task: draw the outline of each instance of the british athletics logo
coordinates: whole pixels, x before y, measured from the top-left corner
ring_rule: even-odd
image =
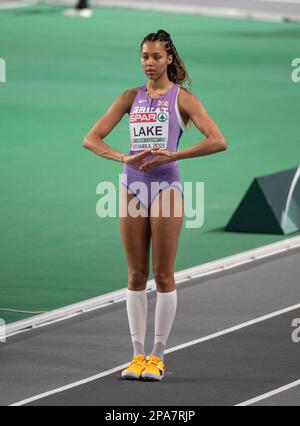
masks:
[[[158,107],[168,107],[169,105],[169,101],[158,101]]]

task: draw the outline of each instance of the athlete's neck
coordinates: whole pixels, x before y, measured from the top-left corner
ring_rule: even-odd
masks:
[[[151,93],[164,93],[170,89],[174,84],[174,83],[169,80],[167,76],[156,81],[152,80],[148,80],[147,85],[147,91]]]

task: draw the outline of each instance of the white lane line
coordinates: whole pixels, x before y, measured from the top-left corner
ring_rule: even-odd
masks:
[[[201,338],[175,347],[165,351],[166,354],[197,344],[205,342],[234,332],[248,327],[267,320],[284,314],[300,308],[300,304],[295,305],[269,314],[249,321],[213,334],[206,337]]]
[[[186,343],[169,349],[165,351],[166,354],[174,352],[191,346],[211,340],[234,332],[248,327],[253,325],[298,309],[300,309],[300,302],[299,304],[285,308],[280,310],[238,325],[221,331],[199,339],[191,341]],[[40,400],[45,398],[82,385],[91,382],[95,381],[101,378],[115,373],[127,367],[128,363],[122,365],[106,371],[99,374],[83,380],[75,382],[71,384],[43,393],[21,401],[10,405],[11,406],[23,406],[35,401]]]
[[[12,404],[9,406],[23,406],[30,403],[38,400],[43,399],[49,396],[66,391],[71,389],[97,380],[104,377],[115,373],[127,367],[128,363],[125,364],[114,368],[110,370],[108,370],[97,375],[92,376],[89,378],[81,380],[65,386],[63,387],[58,388],[48,392],[43,393],[39,395],[27,399],[17,403]]]
[[[237,407],[240,406],[249,406],[261,401],[269,398],[289,390],[296,387],[300,386],[300,380],[298,380],[294,382],[285,386],[279,388],[275,390],[262,395],[244,402],[236,405]]]

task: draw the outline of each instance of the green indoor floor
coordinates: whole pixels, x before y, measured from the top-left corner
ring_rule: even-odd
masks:
[[[299,55],[300,26],[290,24],[268,23],[108,8],[95,9],[93,19],[63,18],[60,6],[41,5],[28,8],[0,11],[0,57],[5,59],[7,66],[7,84],[0,84],[1,137],[0,150],[1,204],[0,241],[0,308],[46,311],[126,287],[127,283],[127,263],[120,238],[118,218],[101,219],[96,215],[97,185],[103,181],[117,182],[122,168],[119,163],[103,159],[82,148],[82,140],[90,128],[124,90],[144,84],[146,80],[139,63],[139,46],[146,34],[163,28],[170,32],[193,81],[193,92],[203,103],[226,137],[229,150],[213,156],[180,161],[182,180],[192,182],[205,181],[205,225],[199,229],[183,228],[176,263],[177,271],[293,236],[238,233],[225,233],[223,229],[254,177],[264,175],[298,166],[300,154],[299,117],[300,85],[291,81],[291,60]],[[106,142],[121,152],[127,153],[129,149],[128,115],[107,138]],[[193,127],[182,137],[179,149],[192,146],[205,138]],[[0,311],[0,315],[9,323],[28,316]]]

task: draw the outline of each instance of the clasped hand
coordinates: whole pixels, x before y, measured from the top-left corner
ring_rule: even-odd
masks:
[[[163,164],[169,163],[175,161],[175,153],[165,150],[158,148],[153,148],[155,149],[150,149],[138,154],[131,155],[126,157],[126,164],[133,166],[137,168],[142,172],[150,170]],[[151,154],[157,156],[149,161],[144,161],[142,160]]]

